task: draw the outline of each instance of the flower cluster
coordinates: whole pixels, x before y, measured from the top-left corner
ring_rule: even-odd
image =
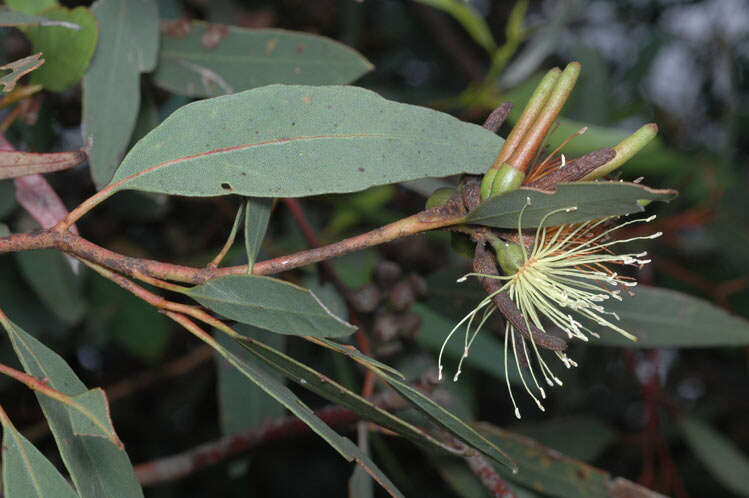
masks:
[[[549,212],[538,226],[531,247],[510,242],[494,237],[488,239],[496,252],[505,275],[470,273],[460,278],[457,282],[463,282],[469,277],[496,279],[504,282],[502,286],[484,299],[454,327],[443,343],[439,358],[439,376],[442,377],[442,354],[447,343],[457,330],[465,325],[465,347],[454,381],[458,378],[461,366],[478,332],[497,309],[493,299],[501,292],[505,292],[521,312],[528,329],[533,325],[545,333],[560,331],[569,339],[588,341],[590,336],[600,337],[593,327],[608,328],[632,340],[637,339],[615,323],[620,319],[615,313],[607,311],[602,303],[610,299],[621,300],[621,292],[637,284],[632,278],[622,275],[612,269],[614,265],[641,267],[649,262],[645,252],[616,254],[610,249],[614,246],[638,240],[658,238],[662,233],[621,239],[612,238],[615,232],[631,224],[652,221],[656,216],[613,224],[612,217],[575,224],[547,228],[546,223],[551,216],[562,211],[573,211],[574,207]],[[532,365],[525,339],[508,320],[505,326],[504,348],[507,385],[518,419],[520,413],[514,398],[507,374],[510,344],[523,386],[542,411],[543,406],[539,398],[544,399],[546,394]],[[562,385],[562,381],[556,376],[541,355],[535,342],[530,340],[530,346],[537,361],[540,375],[548,386]],[[562,351],[554,352],[568,369],[577,364]],[[522,220],[523,211],[530,203],[529,197],[518,219],[518,240],[523,241]],[[532,382],[529,387],[520,364],[527,365]]]

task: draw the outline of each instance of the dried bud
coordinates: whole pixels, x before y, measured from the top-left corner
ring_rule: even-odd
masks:
[[[418,274],[412,273],[405,278],[405,280],[410,286],[414,293],[416,299],[418,300],[426,296],[428,290],[426,280]]]
[[[379,304],[382,298],[382,294],[379,288],[374,284],[369,283],[357,289],[350,294],[349,299],[351,304],[357,312],[368,313],[374,311]]]
[[[398,336],[399,330],[398,318],[394,313],[379,313],[375,318],[373,328],[374,335],[381,341],[386,342],[393,340]]]
[[[397,263],[387,260],[381,260],[376,265],[374,269],[374,278],[379,284],[385,287],[389,287],[402,276],[402,272],[401,268]]]
[[[393,309],[400,311],[406,310],[415,301],[416,297],[414,290],[407,279],[405,279],[396,283],[389,291],[389,302]]]
[[[406,313],[398,317],[398,325],[400,336],[410,339],[415,339],[419,332],[422,324],[422,320],[420,316],[414,313]]]

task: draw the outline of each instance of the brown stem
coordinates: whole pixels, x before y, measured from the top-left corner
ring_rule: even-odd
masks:
[[[0,237],[0,254],[26,250],[54,248],[135,278],[139,275],[146,275],[159,279],[198,284],[220,276],[239,274],[247,274],[247,265],[222,268],[196,268],[125,256],[101,247],[71,233],[60,230],[56,227],[50,230]],[[418,233],[461,223],[462,213],[427,210],[376,229],[366,233],[324,246],[256,263],[253,268],[253,273],[263,275],[274,274],[315,263]]]

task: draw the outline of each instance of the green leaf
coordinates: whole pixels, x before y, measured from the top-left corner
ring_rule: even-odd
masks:
[[[645,286],[638,286],[632,289],[634,296],[622,294],[622,301],[608,300],[604,305],[607,311],[618,313],[620,321],[615,324],[639,338],[634,342],[616,333],[602,333],[600,339],[591,340],[591,344],[645,348],[666,347],[694,348],[701,347],[740,346],[749,345],[749,321],[725,311],[704,300],[672,290]]]
[[[86,313],[88,306],[82,294],[82,278],[74,273],[69,262],[65,258],[63,254],[55,250],[47,249],[41,250],[27,251],[16,253],[15,256],[22,274],[27,282],[37,294],[42,302],[65,324],[70,325],[78,323]]]
[[[217,354],[218,373],[217,380],[220,422],[222,434],[227,435],[236,433],[256,426],[270,419],[280,418],[284,413],[284,407],[254,384]],[[284,349],[285,340],[284,336],[267,332],[253,327],[240,325],[234,328],[244,335],[270,344],[279,349]],[[256,358],[239,345],[219,331],[216,335],[216,340],[224,347],[243,361],[253,363],[256,367],[263,369]],[[273,376],[273,372],[267,375]],[[275,375],[277,379],[281,376]]]
[[[749,458],[743,454],[734,442],[715,431],[709,426],[697,419],[683,415],[679,420],[679,427],[687,442],[696,456],[700,459],[713,477],[727,489],[740,496],[749,497],[749,481],[747,477],[749,473]]]
[[[390,481],[362,451],[348,439],[341,436],[334,431],[314,414],[310,408],[290,390],[281,383],[254,365],[241,359],[216,342],[212,347],[230,363],[272,397],[282,404],[320,436],[345,458],[349,461],[356,460],[386,489],[394,496],[403,496]]]
[[[492,162],[503,141],[488,130],[433,110],[389,101],[368,90],[343,86],[319,87],[273,85],[235,94],[195,102],[178,110],[132,148],[115,174],[116,190],[133,189],[192,196],[213,196],[233,193],[261,197],[295,197],[337,192],[353,192],[373,186],[427,177],[446,176],[463,172],[484,172]]]
[[[90,144],[89,160],[93,177],[98,186],[107,184],[121,159],[135,126],[140,102],[140,73],[151,71],[155,67],[158,48],[158,12],[154,0],[96,0],[91,9],[99,24],[99,39],[93,59],[84,77],[83,86],[83,139]]]
[[[464,360],[464,364],[474,367],[504,382],[506,376],[504,368],[504,349],[503,342],[496,338],[488,325],[477,335],[470,350],[468,357]],[[459,320],[452,321],[444,316],[423,304],[414,303],[409,310],[419,315],[422,320],[420,331],[416,338],[416,342],[420,347],[435,353],[439,352],[446,337]],[[457,333],[447,345],[444,352],[445,356],[456,363],[447,365],[447,370],[454,369],[464,352],[464,343],[462,334]],[[510,382],[518,384],[521,382],[516,370],[512,368],[509,373]]]
[[[26,14],[32,15],[41,13],[45,9],[59,5],[57,0],[6,0],[6,4],[13,10]]]
[[[355,412],[363,418],[395,432],[417,443],[427,447],[441,449],[443,446],[422,430],[379,408],[366,399],[358,395],[326,376],[261,342],[246,336],[240,343],[247,350],[272,368],[303,387],[315,393],[331,402]]]
[[[330,312],[311,291],[287,282],[269,277],[252,275],[231,275],[210,280],[203,284],[191,288],[184,293],[210,309],[232,320],[283,334],[322,337],[338,337],[350,335],[356,328]]]
[[[535,189],[521,188],[486,200],[467,216],[467,221],[474,224],[503,228],[517,228],[520,214],[529,198],[530,202],[523,212],[523,227],[537,227],[544,217],[553,210],[576,208],[572,210],[559,212],[549,217],[544,226],[552,226],[569,223],[575,223],[610,216],[622,215],[644,211],[638,200],[645,199],[652,200],[669,201],[675,197],[676,192],[671,190],[655,190],[638,184],[619,182],[578,182],[559,184],[555,192],[551,193]]]
[[[4,497],[9,498],[55,497],[66,498],[78,498],[70,485],[51,463],[14,427],[4,411],[0,407],[0,421],[3,427],[2,456],[2,478]]]
[[[480,432],[494,443],[501,446],[516,462],[519,469],[517,473],[508,472],[505,467],[495,466],[496,470],[501,473],[504,478],[552,496],[563,497],[594,497],[599,498],[610,496],[608,489],[610,478],[608,473],[549,449],[526,437],[512,433],[486,423],[478,424]]]
[[[54,437],[63,460],[81,497],[95,496],[142,497],[142,492],[126,452],[109,439],[101,437],[102,432],[114,434],[109,417],[102,412],[103,393],[100,389],[89,392],[86,387],[62,358],[17,326],[11,322],[3,322],[14,349],[26,372],[36,377],[45,379],[49,386],[70,397],[82,395],[78,401],[92,410],[101,424],[106,417],[108,431],[90,432],[98,435],[92,436],[79,436],[77,432],[90,427],[81,420],[80,416],[67,405],[37,393],[37,398]]]
[[[76,30],[56,26],[52,27],[44,26],[29,27],[24,29],[27,36],[31,41],[34,51],[43,53],[47,62],[37,71],[32,74],[30,80],[31,84],[41,84],[48,90],[58,92],[64,91],[76,83],[81,79],[93,56],[98,36],[98,25],[96,19],[90,10],[85,7],[77,7],[71,10],[65,7],[53,7],[40,13],[46,18],[51,20],[68,22],[78,25],[80,29]]]
[[[6,224],[2,223],[0,223],[0,237],[2,237],[10,235],[10,232]]]
[[[11,181],[0,181],[0,219],[1,219],[8,215],[16,206],[13,184]]]
[[[10,9],[5,6],[0,6],[0,26],[49,26],[63,26],[75,30],[80,28],[76,25],[69,22],[50,20],[45,17]]]
[[[375,372],[392,388],[402,396],[417,409],[437,424],[468,445],[483,453],[496,462],[511,469],[515,469],[517,465],[513,458],[504,451],[481,435],[460,419],[440,406],[425,395],[404,382],[381,372]]]
[[[372,69],[372,65],[358,52],[336,41],[312,34],[274,29],[251,29],[194,21],[179,20],[163,23],[158,65],[154,78],[155,83],[161,87],[175,93],[196,97],[210,97],[227,94],[276,83],[317,85],[350,83]]]
[[[274,200],[271,198],[251,198],[246,199],[245,223],[244,230],[245,244],[248,260],[248,267],[252,269],[266,233],[272,210]]]
[[[477,9],[470,5],[458,0],[417,0],[419,2],[444,11],[453,16],[463,27],[479,45],[481,45],[492,56],[497,47],[492,35],[489,27]]]
[[[46,60],[41,58],[41,52],[15,61],[14,61],[0,67],[0,70],[9,70],[11,72],[0,77],[0,85],[2,85],[4,93],[13,90],[18,80],[26,74],[40,67]]]

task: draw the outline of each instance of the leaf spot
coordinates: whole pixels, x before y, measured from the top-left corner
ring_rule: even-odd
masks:
[[[221,184],[221,188],[225,190],[231,190],[232,188],[231,184],[225,182]]]
[[[305,96],[301,98],[301,100],[302,102],[307,105],[311,105],[311,97],[309,96]],[[299,69],[298,67],[297,70]]]

